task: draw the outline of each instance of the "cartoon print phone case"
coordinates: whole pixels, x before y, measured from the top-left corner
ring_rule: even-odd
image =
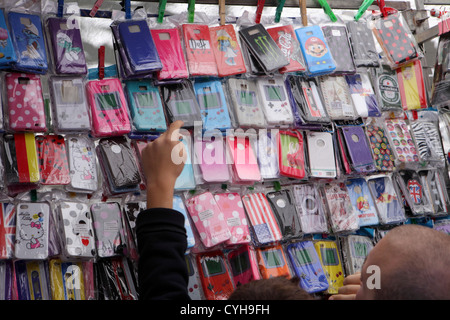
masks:
[[[427,108],[427,100],[422,69],[422,65],[419,59],[415,61],[410,63],[402,66],[396,69],[398,82],[400,91],[400,96],[403,110],[411,110]]]
[[[278,191],[268,192],[266,196],[268,200],[271,205],[284,240],[296,238],[300,237],[301,233],[300,223],[298,215],[296,209],[294,205],[293,198],[289,190],[276,190]]]
[[[40,76],[31,74],[15,73],[7,73],[5,76],[6,96],[8,108],[8,119],[9,127],[12,131],[17,132],[29,131],[34,132],[43,132],[47,131],[45,113]]]
[[[357,178],[355,179],[350,179],[346,181],[346,184],[351,202],[352,202],[353,208],[357,214],[359,218],[359,226],[361,227],[371,225],[377,225],[379,222],[377,213],[374,202],[367,183],[365,179],[361,178]]]
[[[189,72],[190,76],[218,76],[217,66],[213,49],[208,25],[188,24],[182,24],[182,31]]]
[[[87,132],[91,130],[91,125],[90,118],[85,91],[84,79],[80,77],[51,77],[49,81],[49,87],[52,100],[52,106],[54,125],[54,130],[62,133],[71,132]]]
[[[323,75],[332,73],[336,68],[332,54],[326,42],[322,29],[317,25],[294,29],[300,45],[307,68],[305,74],[310,77]]]
[[[49,223],[50,207],[47,203],[27,202],[21,202],[17,205],[16,226],[15,251],[15,257],[18,259],[25,259],[42,260],[47,259],[49,252]]]
[[[268,73],[275,71],[289,64],[289,60],[285,56],[262,24],[258,24],[246,27],[239,30],[240,37],[246,44],[250,52],[256,59],[265,72]]]
[[[245,73],[246,69],[242,53],[235,31],[234,26],[230,24],[214,27],[209,27],[212,48],[215,55],[219,77],[223,77]]]
[[[419,158],[417,152],[414,141],[411,135],[405,120],[397,118],[393,119],[385,119],[385,128],[388,135],[391,146],[394,151],[395,159],[401,164],[418,162]]]
[[[280,131],[278,135],[278,150],[280,173],[281,175],[289,177],[298,179],[302,179],[306,177],[305,159],[304,146],[304,140],[303,136],[301,132],[296,130],[291,131]]]
[[[334,150],[333,137],[332,133],[328,132],[318,132],[310,131],[306,133],[306,139],[307,143],[310,174],[311,177],[324,178],[332,178],[336,177],[337,173],[336,163],[334,155]],[[327,153],[327,157],[322,156]]]
[[[327,25],[322,27],[323,33],[329,48],[332,54],[336,67],[334,71],[335,74],[341,74],[352,73],[356,72],[356,68],[353,60],[352,49],[350,45],[347,32],[347,28],[344,26],[331,26]]]
[[[164,80],[175,79],[188,78],[189,74],[181,44],[181,40],[178,29],[174,28],[172,29],[151,29],[150,31],[157,50],[162,63],[162,69],[156,72],[157,80]]]
[[[353,57],[356,67],[379,67],[379,62],[378,53],[376,49],[373,34],[365,22],[361,21],[348,21],[346,24],[350,38],[350,42],[352,46]]]
[[[86,74],[87,70],[84,50],[79,27],[76,19],[69,20],[65,18],[51,17],[46,20],[51,48],[50,48],[52,59],[54,65],[55,73],[60,74]]]
[[[326,233],[328,229],[327,221],[322,200],[317,186],[306,184],[293,185],[292,193],[294,197],[294,202],[300,219],[301,229],[304,234]]]
[[[267,123],[270,126],[279,126],[284,127],[293,124],[294,118],[283,79],[279,77],[269,78],[265,78],[259,77],[257,80],[257,84],[261,101],[263,104],[263,110],[265,114]]]
[[[69,165],[67,157],[66,146],[64,137],[60,135],[55,135],[41,135],[35,137],[40,166],[41,182],[44,185],[66,185],[70,183]]]
[[[357,118],[357,115],[354,109],[353,102],[350,93],[349,87],[347,82],[344,76],[323,76],[319,78],[319,82],[324,100],[325,107],[330,119],[335,120],[344,120],[349,119],[349,120]]]
[[[279,69],[279,72],[282,74],[289,72],[302,72],[306,70],[301,52],[300,46],[295,33],[294,29],[292,25],[286,25],[284,26],[268,28],[267,31],[289,61],[289,64]]]
[[[102,258],[115,256],[115,255],[119,254],[122,246],[121,229],[122,231],[121,213],[119,204],[115,202],[99,202],[91,205],[90,209],[91,211],[95,236],[95,246],[97,251],[98,257]]]
[[[48,71],[48,67],[46,49],[42,27],[40,15],[28,14],[10,11],[8,14],[8,18],[11,34],[17,55],[17,62],[14,66],[15,69],[20,71],[44,74]]]
[[[66,187],[69,191],[90,193],[95,191],[98,187],[97,165],[96,164],[95,147],[94,143],[88,136],[80,135],[78,136],[67,136],[67,143],[70,174],[70,184]]]
[[[335,182],[324,185],[324,188],[326,201],[328,206],[331,229],[336,233],[348,232],[357,230],[359,227],[359,220],[357,215],[353,208],[348,192],[348,190],[344,182]]]
[[[1,202],[0,205],[0,249],[0,259],[9,259],[13,258],[14,251],[14,247],[16,232],[16,208],[15,204],[6,202]]]
[[[346,145],[346,149],[350,155],[351,163],[353,170],[359,173],[363,173],[367,174],[375,171],[375,167],[371,152],[365,135],[364,130],[361,126],[345,126],[339,129],[342,130],[344,140]]]
[[[17,62],[17,56],[14,48],[13,41],[11,37],[11,34],[5,20],[4,10],[2,8],[0,11],[0,36],[1,40],[0,51],[0,69],[7,68],[13,64]]]
[[[375,165],[378,171],[393,171],[395,167],[394,164],[394,156],[389,142],[384,129],[376,124],[369,124],[365,126],[366,134],[369,140],[370,145]]]

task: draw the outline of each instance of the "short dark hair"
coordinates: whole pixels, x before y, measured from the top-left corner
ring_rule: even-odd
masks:
[[[290,279],[282,276],[266,279],[255,280],[245,284],[238,286],[230,296],[228,300],[313,300],[312,296],[299,286],[299,277],[294,277]]]

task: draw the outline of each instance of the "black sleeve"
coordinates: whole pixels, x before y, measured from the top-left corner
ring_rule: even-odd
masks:
[[[144,300],[154,299],[155,300],[190,300],[187,289],[188,285],[188,273],[185,258],[185,254],[187,247],[187,239],[184,216],[179,212],[175,210],[163,208],[156,208],[152,209],[148,209],[139,213],[136,223],[137,243],[139,254],[138,269],[139,295],[139,299]]]

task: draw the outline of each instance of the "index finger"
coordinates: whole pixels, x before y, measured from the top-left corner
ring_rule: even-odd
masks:
[[[184,123],[182,120],[178,120],[174,122],[173,122],[169,127],[165,133],[169,138],[171,138],[173,133],[177,130],[180,130]]]

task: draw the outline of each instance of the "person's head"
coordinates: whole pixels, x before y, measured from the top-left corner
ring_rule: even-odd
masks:
[[[403,225],[394,228],[387,233],[370,252],[361,270],[361,286],[355,299],[394,300],[450,299],[450,236],[446,234],[427,227],[416,225]]]
[[[228,300],[309,300],[314,299],[308,293],[299,286],[299,279],[296,277],[289,279],[285,277],[282,276],[274,278],[255,280],[245,284],[238,286],[230,296]]]

